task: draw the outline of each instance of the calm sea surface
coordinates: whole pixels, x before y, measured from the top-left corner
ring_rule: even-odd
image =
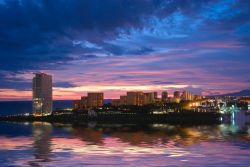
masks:
[[[30,101],[0,101],[0,116],[6,115],[10,115],[24,113],[32,113],[32,102]],[[72,100],[55,100],[57,101],[53,101],[53,110],[57,109],[58,108],[71,108],[73,105]],[[105,98],[104,103],[109,103],[111,102],[110,99],[106,99]]]
[[[0,166],[96,166],[171,166],[183,166],[198,167],[202,166],[227,167],[232,166],[249,167],[250,161],[250,126],[225,125],[201,126],[186,126],[162,124],[139,125],[99,124],[92,122],[82,125],[60,124],[54,124],[38,122],[32,123],[14,123],[0,122]]]
[[[145,125],[129,124],[125,125],[115,124],[99,124],[95,122],[83,123],[81,125],[63,124],[53,124],[40,122],[28,123],[29,122],[20,123],[0,122],[0,167],[5,166],[89,166],[127,166],[132,166],[136,167],[141,166],[169,166],[173,167],[178,166],[201,167],[249,167],[250,161],[250,124],[239,121],[233,124],[209,125],[195,126],[189,125],[149,124]],[[5,105],[5,109],[13,109],[11,110],[0,110],[6,112],[19,113],[27,110],[31,104],[24,105],[12,104]],[[68,104],[63,102],[64,105]]]

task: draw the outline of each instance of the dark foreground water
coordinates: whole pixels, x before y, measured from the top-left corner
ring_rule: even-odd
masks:
[[[236,125],[228,125],[224,124],[220,125],[202,126],[186,126],[162,124],[139,125],[99,124],[93,122],[81,125],[61,124],[54,124],[38,122],[32,123],[12,123],[0,122],[0,166],[92,166],[136,166],[134,167],[143,166],[182,166],[199,167],[203,166],[216,167],[231,167],[229,166],[249,167],[250,161],[250,125],[245,125],[240,127]]]

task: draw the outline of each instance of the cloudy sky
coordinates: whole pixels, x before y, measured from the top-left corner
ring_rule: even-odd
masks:
[[[186,89],[194,93],[209,95],[236,91],[250,88],[250,0],[151,0],[10,0],[0,0],[0,100],[26,100],[31,99],[31,80],[34,72],[45,72],[53,75],[54,89],[54,99],[75,99],[89,91],[105,91],[105,98],[115,98],[129,90],[161,91],[166,90],[170,92]]]

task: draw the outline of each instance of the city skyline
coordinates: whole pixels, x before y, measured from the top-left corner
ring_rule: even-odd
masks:
[[[88,92],[104,92],[106,99],[115,99],[129,91],[137,91],[158,92],[167,91],[171,96],[175,90],[181,91],[186,90],[195,94],[214,95],[236,92],[245,89],[250,89],[250,44],[250,10],[249,1],[241,0],[229,0],[193,1],[186,0],[180,1],[156,1],[152,0],[146,1],[119,1],[109,0],[104,2],[100,0],[82,1],[32,1],[10,1],[0,0],[0,88],[0,101],[11,100],[32,100],[32,81],[33,73],[42,72],[47,73],[53,76],[53,99],[57,100],[70,99],[77,99]]]

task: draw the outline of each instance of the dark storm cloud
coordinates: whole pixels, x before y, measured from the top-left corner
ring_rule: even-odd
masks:
[[[18,78],[10,78],[5,76],[7,75],[0,73],[0,89],[10,89],[15,88],[17,90],[30,90],[31,86],[31,83],[29,81]],[[16,75],[14,74],[13,74],[14,76]]]
[[[161,1],[121,1],[111,0],[105,1],[99,0],[79,1],[57,0],[53,1],[47,0],[19,0],[8,0],[3,2],[0,6],[0,69],[16,71],[17,70],[44,68],[49,68],[49,63],[63,62],[67,62],[71,59],[68,54],[74,52],[71,43],[74,38],[80,33],[87,33],[86,37],[92,40],[102,40],[106,34],[112,34],[116,27],[121,27],[140,26],[140,20],[142,16],[145,16],[153,13],[155,8],[160,8]]]
[[[116,60],[117,66],[127,71],[131,67],[141,65],[142,70],[172,70],[189,68],[188,73],[183,73],[183,80],[190,80],[186,75],[192,75],[192,68],[197,67],[207,71],[224,75],[231,75],[242,77],[249,76],[246,71],[250,68],[241,66],[250,59],[248,54],[250,43],[250,11],[249,0],[200,0],[196,1],[192,0],[7,0],[0,2],[0,71],[12,72],[18,74],[23,71],[55,70],[67,68],[72,69],[77,62],[96,62],[101,66],[93,68],[93,64],[83,64],[74,72],[89,71],[94,71],[103,65],[113,58],[127,58],[136,57],[137,59],[128,63]],[[0,76],[1,81],[0,88],[12,88],[23,89],[31,86],[24,81],[11,80],[4,76]],[[67,88],[76,86],[71,82],[57,82],[55,86]],[[118,75],[117,79],[132,80],[125,72]],[[175,84],[171,82],[161,82],[161,78],[155,78],[155,84]],[[106,70],[112,71],[116,64],[111,64]],[[225,60],[237,62],[225,64]],[[216,64],[211,60],[216,58]],[[248,49],[243,49],[239,47],[248,47]]]
[[[55,82],[53,86],[58,87],[64,88],[75,87],[76,85],[69,82]]]
[[[63,62],[65,63],[72,59],[68,54],[76,52],[72,46],[72,40],[80,36],[78,34],[83,34],[84,38],[91,41],[101,41],[107,38],[115,37],[116,28],[124,29],[134,27],[144,27],[142,20],[154,15],[161,17],[168,15],[179,9],[188,14],[193,13],[195,10],[200,8],[201,4],[206,3],[201,1],[196,2],[185,0],[180,1],[144,0],[81,0],[77,1],[59,0],[6,0],[1,3],[0,8],[0,70],[12,70],[12,71],[43,68],[52,69],[54,64],[50,67],[49,63]],[[140,48],[142,49],[128,51],[126,54],[144,54],[152,50],[149,48]],[[124,49],[118,48],[111,48],[106,49],[113,54],[124,54]]]
[[[2,81],[1,83],[0,81],[0,89],[11,89],[15,88],[17,90],[31,90],[31,85],[32,87],[31,83],[26,81],[25,83],[25,81],[17,82]]]
[[[211,29],[215,31],[227,31],[234,30],[240,26],[249,23],[250,13],[250,11],[249,0],[239,0],[235,1],[231,0],[225,0],[221,1],[218,1],[217,5],[213,5],[206,8],[205,7],[204,13],[204,17],[208,18],[207,19],[206,23],[205,23],[203,28],[207,29]]]
[[[131,48],[128,46],[121,46],[113,44],[103,44],[104,53],[105,52],[109,53],[107,54],[117,55],[115,56],[128,55],[145,55],[154,51],[154,49],[147,47],[141,47]]]
[[[99,57],[95,55],[91,55],[87,54],[88,55],[85,54],[80,56],[82,56],[82,59],[94,59]]]
[[[250,47],[250,35],[247,37],[243,37],[240,39],[239,39],[242,43],[244,45]]]

